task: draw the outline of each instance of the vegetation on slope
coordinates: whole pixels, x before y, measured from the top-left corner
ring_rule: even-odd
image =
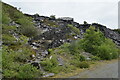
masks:
[[[35,54],[34,52],[29,45],[26,45],[28,41],[28,39],[36,35],[37,35],[37,31],[36,28],[35,28],[31,18],[27,17],[21,12],[19,11],[15,8],[7,4],[3,3],[2,4],[2,39],[3,43],[2,48],[2,61],[3,77],[8,78],[30,78],[39,77],[41,76],[41,72],[35,67],[34,67],[30,64],[26,63],[27,60],[31,59],[30,55]]]
[[[70,70],[71,71],[78,68],[88,68],[90,64],[90,61],[93,60],[91,61],[100,60],[107,60],[116,59],[118,56],[119,50],[113,41],[109,39],[104,37],[103,32],[102,34],[99,30],[95,31],[95,28],[91,26],[89,29],[88,28],[85,34],[84,33],[84,38],[79,40],[77,40],[71,43],[65,43],[59,47],[57,48],[47,50],[51,53],[50,54],[46,61],[44,61],[40,63],[45,65],[41,65],[46,68],[48,69],[44,69],[49,72],[52,72],[57,71],[55,72],[63,71],[64,68],[64,72],[65,71],[69,71],[68,72],[70,71],[66,69],[69,68]],[[57,58],[55,57],[62,57],[64,64],[65,62],[64,66],[65,65],[63,69],[62,67],[61,69],[61,66],[57,66],[57,64],[60,62],[56,61]],[[88,59],[82,54],[84,51],[88,52],[94,56],[91,56],[90,58],[92,60],[86,60]],[[52,64],[51,60],[49,57],[53,55],[56,55],[52,57],[56,60],[54,60],[56,64],[56,65]],[[66,65],[67,68],[65,68]],[[49,65],[50,64],[52,65]]]
[[[27,64],[27,60],[33,60],[33,58],[29,56],[32,56],[30,55],[35,54],[35,52],[30,46],[28,43],[28,40],[33,37],[37,35],[38,35],[36,27],[34,25],[32,18],[26,16],[21,12],[15,8],[11,6],[4,3],[3,2],[2,21],[2,39],[3,43],[2,48],[4,50],[1,50],[2,54],[3,77],[8,78],[38,78],[42,76],[41,74],[42,74],[40,70],[28,63]],[[81,53],[86,52],[90,52],[88,53],[92,55],[90,58],[92,60],[109,60],[117,58],[119,51],[117,47],[113,41],[109,39],[104,37],[103,33],[99,31],[100,30],[95,31],[95,28],[91,26],[86,32],[83,39],[74,40],[73,42],[69,43],[65,43],[62,45],[56,48],[48,49],[48,50],[50,54],[40,62],[41,65],[46,72],[50,72],[55,73],[63,72],[67,73],[72,71],[76,69],[77,68],[88,68],[90,65],[89,60]],[[69,27],[73,33],[78,34],[80,34],[80,30],[77,28],[71,25],[67,25],[67,27]],[[60,26],[55,23],[46,21],[43,23],[48,24],[50,24],[47,26],[53,26],[58,28]],[[62,65],[58,59],[58,58],[61,59],[63,64]]]
[[[120,29],[115,29],[112,31],[115,31],[119,33],[120,35]]]

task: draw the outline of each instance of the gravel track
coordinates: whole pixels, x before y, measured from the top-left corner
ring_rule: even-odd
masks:
[[[115,62],[106,64],[99,66],[92,70],[86,70],[82,72],[81,73],[71,77],[69,78],[118,78],[118,61]]]

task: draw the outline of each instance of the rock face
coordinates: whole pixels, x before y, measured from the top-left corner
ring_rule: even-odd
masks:
[[[98,24],[94,23],[91,25],[95,26],[95,27],[100,29],[100,31],[104,33],[105,37],[112,39],[116,44],[120,46],[120,34],[110,29],[105,27],[105,26]]]
[[[108,28],[107,27],[100,24],[94,23],[90,24],[81,24],[78,28],[82,30],[82,33],[85,33],[86,29],[87,29],[91,26],[93,26],[97,29],[98,29],[102,32],[103,32],[105,37],[112,39],[119,47],[120,45],[120,34]]]
[[[54,17],[54,19],[50,17],[36,15],[32,15],[24,14],[31,17],[35,20],[32,22],[34,22],[36,27],[42,30],[42,34],[39,35],[31,39],[29,42],[32,46],[36,46],[33,48],[41,48],[43,50],[47,50],[45,49],[57,47],[61,45],[66,42],[71,42],[73,40],[80,39],[78,38],[83,38],[83,34],[85,33],[86,29],[87,29],[91,26],[93,26],[97,29],[98,29],[102,32],[104,33],[105,37],[112,39],[119,47],[120,45],[120,34],[110,29],[105,26],[95,23],[89,24],[85,23],[87,24],[80,24],[76,22],[74,22],[73,18],[68,17],[64,17],[56,19]],[[76,34],[68,27],[66,26],[69,24],[70,24],[79,29],[80,30],[80,34]]]

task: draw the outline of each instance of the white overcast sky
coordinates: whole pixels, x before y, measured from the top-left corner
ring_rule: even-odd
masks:
[[[73,20],[81,24],[84,22],[82,21],[87,21],[89,23],[99,23],[104,25],[111,29],[118,28],[118,1],[120,0],[19,0],[21,1],[13,0],[2,0],[3,2],[13,5],[14,7],[21,8],[21,11],[24,13],[32,14],[39,13],[41,15],[45,16],[56,15],[56,17],[71,17],[75,19]]]

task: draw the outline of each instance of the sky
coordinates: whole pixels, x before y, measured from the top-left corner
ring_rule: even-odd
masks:
[[[2,0],[3,2],[13,5],[14,7],[21,8],[21,11],[24,13],[30,14],[34,14],[38,13],[40,15],[45,16],[56,15],[57,18],[62,17],[70,17],[74,18],[74,21],[79,22],[77,23],[83,24],[84,21],[87,21],[89,23],[97,23],[107,26],[109,28],[113,29],[117,29],[118,27],[118,4],[119,0],[22,0],[18,1],[14,0]]]

